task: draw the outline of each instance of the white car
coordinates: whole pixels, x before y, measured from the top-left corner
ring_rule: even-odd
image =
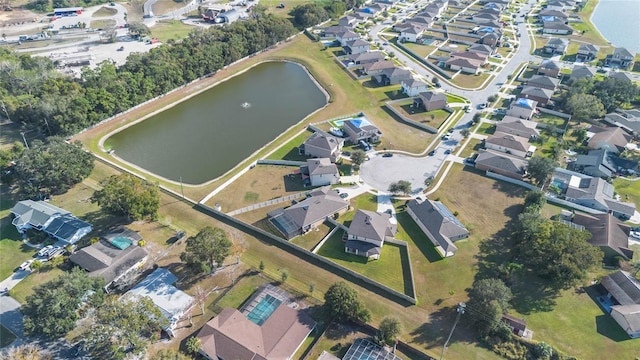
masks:
[[[33,261],[35,261],[32,259],[30,259],[22,263],[19,267],[20,270],[26,270],[26,271],[30,270],[30,266]]]
[[[39,257],[43,257],[47,255],[54,247],[53,245],[48,245],[39,250],[37,254]]]
[[[633,231],[630,233],[631,237],[632,237],[636,239],[640,239],[640,231]]]

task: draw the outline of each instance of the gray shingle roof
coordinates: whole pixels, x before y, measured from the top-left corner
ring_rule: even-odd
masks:
[[[633,279],[629,273],[622,271],[617,271],[602,278],[601,283],[610,294],[617,300],[620,305],[635,305],[640,304],[640,285],[637,280]]]
[[[68,214],[70,214],[70,212],[43,201],[24,200],[19,202],[11,209],[11,213],[16,217],[13,221],[13,225],[20,226],[29,224],[33,227],[39,228],[52,219],[50,218]]]
[[[351,237],[359,237],[383,242],[386,237],[392,237],[395,233],[395,227],[390,223],[391,215],[387,213],[381,213],[363,210],[357,210],[357,211],[351,223],[347,232]]]
[[[491,168],[514,174],[524,175],[528,164],[527,160],[506,155],[506,154],[489,151],[481,151],[476,159],[476,165],[482,165]]]
[[[620,255],[628,259],[633,257],[633,251],[629,249],[629,240],[630,228],[619,222],[612,214],[590,214],[576,213],[573,218],[572,222],[579,225],[584,226],[585,229],[593,235],[588,241],[592,246],[606,246],[610,248]]]
[[[100,241],[82,249],[68,258],[74,263],[88,271],[90,276],[99,276],[103,278],[106,284],[108,284],[128,270],[134,265],[146,257],[148,254],[146,250],[138,246],[130,246],[122,250],[110,244],[104,240]]]
[[[446,252],[455,252],[457,249],[452,242],[458,239],[468,237],[469,233],[462,223],[440,202],[427,199],[423,201],[413,199],[407,205],[421,224],[428,230],[427,236],[433,241],[437,242]]]

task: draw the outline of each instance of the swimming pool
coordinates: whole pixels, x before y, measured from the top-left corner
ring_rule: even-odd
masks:
[[[355,126],[359,128],[364,126],[371,125],[371,124],[367,118],[363,117],[355,117],[357,118],[346,119],[336,120],[331,122],[335,127],[342,128],[344,124],[344,122],[350,120]]]
[[[247,314],[247,318],[254,323],[258,325],[262,325],[271,315],[282,302],[278,299],[268,294],[266,294],[254,308]]]
[[[132,240],[128,238],[120,236],[115,237],[111,238],[109,242],[114,246],[120,249],[121,250],[123,250],[127,248],[133,244]]]

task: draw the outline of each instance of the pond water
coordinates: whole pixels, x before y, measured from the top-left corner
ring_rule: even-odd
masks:
[[[601,34],[616,47],[623,47],[632,52],[640,52],[640,26],[638,19],[640,16],[640,0],[599,0],[598,4],[595,9],[592,15],[591,20]]]
[[[109,137],[105,143],[106,147],[114,150],[117,156],[160,176],[176,181],[192,184],[199,184],[220,176],[257,150],[308,115],[326,104],[326,97],[301,65],[285,62],[268,62],[256,66],[248,71],[232,78],[192,98]]]

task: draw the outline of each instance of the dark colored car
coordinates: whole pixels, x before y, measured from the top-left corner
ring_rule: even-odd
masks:
[[[391,153],[386,153],[381,156],[383,157],[391,157],[394,155]]]

